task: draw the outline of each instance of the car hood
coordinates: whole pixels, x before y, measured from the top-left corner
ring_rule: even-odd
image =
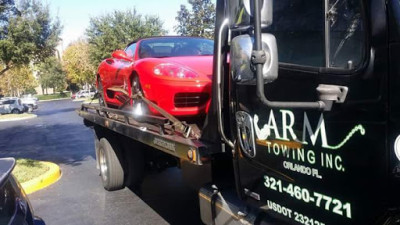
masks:
[[[212,73],[213,60],[213,56],[187,56],[183,57],[172,57],[168,58],[167,62],[180,64],[204,76],[211,77]]]

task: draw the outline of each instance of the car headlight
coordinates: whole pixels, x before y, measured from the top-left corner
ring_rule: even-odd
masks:
[[[154,75],[159,76],[167,76],[177,78],[189,78],[187,79],[197,78],[198,76],[199,75],[195,72],[182,66],[170,63],[162,63],[164,64],[160,64],[154,67],[153,71]]]

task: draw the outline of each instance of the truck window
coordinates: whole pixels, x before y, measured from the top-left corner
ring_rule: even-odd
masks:
[[[362,20],[361,1],[357,0],[280,0],[274,2],[273,24],[264,31],[276,35],[279,53],[279,61],[283,63],[294,64],[305,66],[338,68],[345,69],[354,69],[361,65],[363,59],[365,54],[365,35]]]

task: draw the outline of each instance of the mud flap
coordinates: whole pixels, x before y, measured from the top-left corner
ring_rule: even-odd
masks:
[[[232,191],[228,191],[220,192],[214,185],[201,188],[199,192],[199,201],[201,217],[203,223],[208,225],[217,224],[229,224],[233,225],[246,224],[254,224],[256,221],[257,213],[251,212],[247,212],[245,205],[236,197],[236,192]]]

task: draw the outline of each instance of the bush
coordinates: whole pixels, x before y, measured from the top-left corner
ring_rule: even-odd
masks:
[[[39,95],[36,97],[40,100],[50,100],[63,98],[67,98],[71,96],[70,92],[62,92],[60,93],[44,95]]]
[[[24,93],[25,94],[30,94],[34,95],[37,94],[36,90],[33,88],[29,88],[25,90]]]

